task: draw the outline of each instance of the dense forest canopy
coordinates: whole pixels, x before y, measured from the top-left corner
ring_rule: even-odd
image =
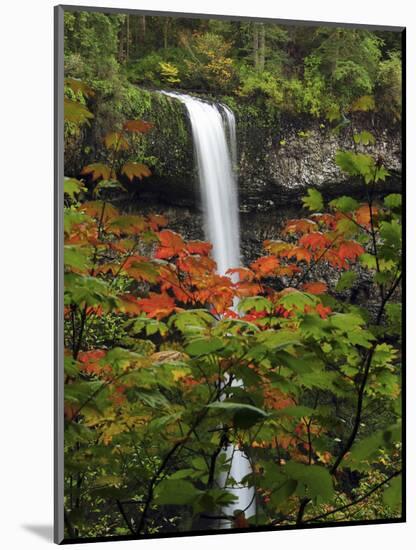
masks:
[[[104,95],[118,94],[121,102],[127,91],[121,89],[126,80],[153,88],[163,88],[171,86],[185,90],[233,96],[273,110],[278,109],[291,113],[308,114],[318,117],[336,117],[337,111],[346,112],[355,98],[374,94],[376,103],[384,114],[396,121],[400,116],[401,104],[401,33],[330,27],[283,26],[272,23],[132,15],[107,15],[102,13],[66,12],[65,17],[65,67],[68,74],[88,81]]]

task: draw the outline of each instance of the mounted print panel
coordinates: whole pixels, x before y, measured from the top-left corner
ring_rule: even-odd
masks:
[[[56,319],[55,542],[66,543],[404,521],[403,421],[404,353],[402,338],[402,100],[404,29],[366,26],[60,6],[56,10]]]

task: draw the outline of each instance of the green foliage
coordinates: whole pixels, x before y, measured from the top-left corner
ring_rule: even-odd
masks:
[[[354,142],[357,144],[368,145],[373,144],[375,143],[375,139],[373,135],[369,132],[364,130],[357,134],[354,134]]]
[[[231,415],[233,424],[236,428],[248,429],[257,423],[266,419],[269,415],[268,413],[254,406],[242,403],[238,403],[231,401],[218,401],[209,405],[209,408],[224,414],[226,416]]]
[[[339,151],[336,156],[336,162],[339,167],[350,175],[353,176],[362,176],[367,184],[372,181],[376,182],[381,180],[384,181],[389,172],[381,165],[377,165],[375,159],[369,155],[358,153]]]
[[[288,476],[295,481],[297,485],[295,493],[300,497],[310,499],[317,504],[325,502],[331,502],[334,493],[332,480],[328,471],[323,466],[301,464],[290,462],[285,466],[285,471]]]
[[[239,73],[241,84],[237,92],[240,97],[254,103],[260,108],[264,103],[270,113],[276,112],[278,108],[282,107],[284,100],[283,90],[279,81],[274,75],[266,71],[260,73],[246,66],[242,66]]]
[[[348,289],[352,287],[357,279],[357,275],[356,273],[352,271],[347,271],[349,272],[342,273],[342,274],[339,279],[335,289],[336,291],[341,292]]]
[[[348,196],[342,196],[338,198],[333,200],[329,204],[332,208],[344,213],[352,212],[357,209],[359,205],[358,201]],[[346,163],[342,160],[343,165],[346,166]],[[350,167],[348,164],[348,170]]]
[[[402,480],[401,475],[393,479],[383,493],[383,500],[386,505],[393,509],[401,508],[402,502]]]
[[[402,107],[402,62],[400,53],[396,51],[391,51],[387,59],[380,63],[377,77],[375,94],[379,111],[388,115],[392,115],[395,120],[400,120]]]
[[[322,210],[323,206],[323,198],[321,193],[315,189],[308,189],[308,195],[302,199],[303,205],[309,209],[309,210],[316,211]]]
[[[228,489],[236,484],[230,473],[230,451],[237,448],[250,460],[251,471],[243,482],[255,490],[258,518],[247,518],[239,512],[229,518],[231,526],[241,528],[256,525],[290,525],[314,522],[329,512],[337,520],[385,517],[380,501],[391,509],[391,517],[399,517],[401,456],[400,364],[401,200],[398,194],[387,195],[382,203],[373,199],[378,182],[389,175],[378,160],[361,152],[339,151],[334,159],[339,168],[362,183],[367,203],[345,196],[327,203],[319,192],[310,188],[302,204],[314,213],[308,218],[287,221],[278,239],[265,241],[260,258],[221,277],[216,273],[209,243],[190,241],[166,227],[168,221],[162,214],[133,215],[120,211],[111,197],[121,195],[118,186],[131,176],[133,186],[146,174],[140,158],[128,158],[154,124],[131,119],[115,121],[102,136],[106,154],[79,166],[76,176],[65,180],[64,224],[65,242],[65,487],[66,535],[74,538],[133,533],[139,535],[169,531],[190,531],[205,516],[216,515],[234,500]],[[306,55],[304,75],[291,78],[294,103],[313,114],[328,113],[334,121],[347,101],[352,113],[373,107],[370,99],[381,46],[370,32],[329,29],[299,32]],[[171,68],[162,75],[160,62],[176,67],[182,83],[225,89],[230,93],[248,65],[247,44],[239,43],[231,22],[207,25],[191,36],[184,28],[181,43],[188,56],[187,68],[161,55],[156,64],[159,78],[177,78]],[[273,109],[283,105],[287,86],[276,96],[283,72],[271,73],[272,63],[265,60],[265,68],[249,69],[238,83],[239,94],[257,95]],[[105,81],[91,95],[89,85],[68,81],[66,94],[84,116],[67,113],[72,128],[81,134],[89,124],[102,124],[92,104],[103,97]],[[80,16],[68,17],[69,48],[91,49],[91,55],[116,57],[110,34],[125,29],[126,19],[97,20],[110,38],[107,45],[92,47],[77,35],[96,20]],[[364,279],[369,284],[373,302],[368,311],[337,293],[358,288]],[[276,45],[297,42],[288,30],[273,33],[266,26],[266,38]],[[141,91],[138,110],[157,110],[157,102]],[[346,67],[352,69],[354,93],[346,89]],[[373,140],[362,131],[357,144],[361,146]],[[372,504],[364,513],[356,498]],[[248,24],[243,29],[251,39],[253,27]],[[282,68],[288,60],[282,53],[278,60]],[[172,106],[169,98],[161,98],[164,108]],[[101,199],[89,200],[97,188]],[[240,56],[244,64],[233,63]]]

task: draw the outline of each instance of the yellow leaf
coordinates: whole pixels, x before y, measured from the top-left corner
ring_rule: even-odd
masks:
[[[67,98],[64,98],[64,121],[71,122],[76,124],[80,124],[88,122],[90,118],[93,118],[94,116],[87,108],[86,106],[78,102],[71,100]]]
[[[122,174],[126,175],[131,182],[135,176],[141,180],[143,177],[147,177],[151,175],[150,169],[146,165],[139,163],[131,162],[125,164],[122,169]]]
[[[183,378],[185,378],[189,373],[189,369],[181,368],[177,368],[179,369],[172,369],[173,380],[176,382]]]
[[[105,146],[109,149],[114,149],[115,151],[126,150],[129,148],[129,144],[125,137],[124,137],[122,132],[109,132],[104,138]]]
[[[354,111],[370,111],[375,109],[375,104],[374,97],[371,95],[365,95],[360,97],[353,102],[351,106],[351,110]]]
[[[82,168],[81,173],[83,175],[92,174],[92,180],[95,181],[100,178],[105,180],[109,180],[111,176],[111,171],[110,167],[104,164],[100,163],[93,163]]]
[[[93,96],[95,94],[91,87],[90,87],[84,82],[80,80],[67,77],[69,78],[65,78],[65,86],[69,87],[74,93],[76,93],[81,92],[84,96],[89,97]]]

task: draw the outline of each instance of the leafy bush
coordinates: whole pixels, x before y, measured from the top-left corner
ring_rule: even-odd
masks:
[[[392,114],[395,120],[400,120],[402,107],[402,72],[401,68],[402,64],[401,57],[398,52],[392,52],[387,59],[380,63],[376,84],[376,98],[378,107],[380,111],[387,115]]]
[[[164,59],[160,53],[153,52],[140,59],[133,64],[130,65],[127,70],[127,74],[130,80],[137,83],[155,86],[162,86],[160,66]]]
[[[213,90],[217,90],[221,92],[226,92],[231,90],[235,84],[235,68],[233,59],[229,55],[231,47],[231,43],[227,41],[220,35],[210,32],[204,33],[197,33],[191,36],[184,34],[181,35],[181,40],[184,46],[190,55],[185,61],[187,68],[187,81],[189,86],[198,88],[202,87],[209,91]]]
[[[284,97],[281,82],[272,74],[266,71],[258,72],[243,65],[240,69],[239,73],[240,85],[237,94],[241,97],[260,108],[265,105],[270,112],[275,112],[282,107]]]

